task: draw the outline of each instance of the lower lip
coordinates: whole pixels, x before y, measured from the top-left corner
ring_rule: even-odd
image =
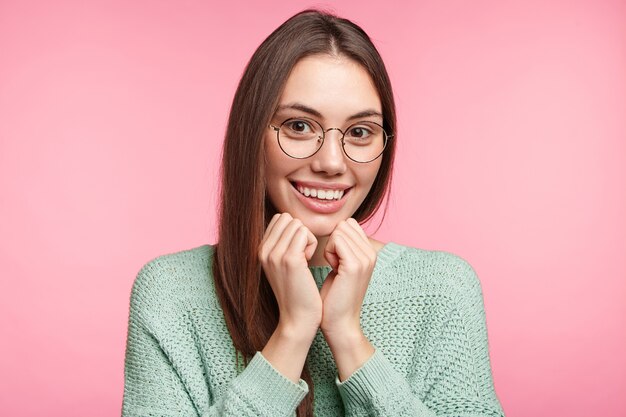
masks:
[[[322,200],[315,198],[311,198],[307,197],[294,188],[292,183],[292,188],[295,193],[300,201],[309,209],[318,213],[324,214],[328,214],[333,213],[338,211],[342,208],[346,201],[346,195],[349,193],[348,190],[344,191],[344,194],[341,199],[337,200]]]

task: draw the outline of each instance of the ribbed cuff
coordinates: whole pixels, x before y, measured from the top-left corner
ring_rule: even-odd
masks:
[[[338,388],[346,410],[366,408],[372,403],[372,399],[387,391],[394,383],[397,379],[397,374],[390,363],[377,348],[373,355],[359,368],[342,383],[336,375],[335,382]]]
[[[309,391],[308,385],[304,380],[300,379],[298,384],[296,384],[273,367],[269,361],[262,356],[261,352],[257,351],[247,366],[238,377],[240,389],[244,392],[252,393],[259,401],[263,401],[267,406],[274,410],[274,415],[289,415],[294,412],[297,407]]]

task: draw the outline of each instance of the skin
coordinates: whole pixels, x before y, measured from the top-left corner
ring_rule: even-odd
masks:
[[[380,168],[381,158],[365,164],[356,163],[345,156],[339,140],[340,132],[328,131],[323,147],[309,159],[294,159],[285,154],[278,145],[275,131],[269,128],[265,137],[267,193],[278,212],[267,226],[258,256],[278,303],[280,313],[279,324],[262,353],[273,366],[293,381],[298,382],[308,351],[318,329],[322,331],[336,362],[340,380],[345,380],[374,353],[374,348],[364,335],[360,325],[360,310],[376,261],[377,253],[385,244],[367,236],[356,220],[351,217],[366,197]],[[301,60],[294,66],[279,102],[279,109],[271,120],[272,125],[280,125],[286,118],[305,116],[317,119],[325,129],[333,127],[345,128],[351,124],[350,116],[366,111],[382,114],[379,96],[368,73],[357,63],[343,56],[316,55]],[[342,208],[334,213],[321,214],[311,210],[298,199],[291,184],[292,180],[347,184],[352,187]],[[308,267],[314,265],[330,265],[333,269],[319,291]],[[294,107],[305,106],[319,113],[316,117]],[[363,119],[382,123],[382,115],[369,115]]]

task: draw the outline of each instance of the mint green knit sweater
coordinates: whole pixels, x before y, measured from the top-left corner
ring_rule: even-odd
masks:
[[[460,257],[447,252],[421,250],[389,242],[381,249],[361,311],[361,324],[364,333],[376,350],[366,363],[343,382],[339,381],[333,357],[323,335],[318,331],[306,359],[314,384],[314,412],[316,416],[504,416],[494,389],[489,356],[485,314],[480,283],[472,267]],[[193,249],[161,256],[148,262],[138,273],[131,292],[125,363],[125,380],[122,415],[127,417],[142,416],[265,416],[269,417],[294,416],[296,408],[310,389],[302,379],[296,384],[281,374],[257,351],[245,369],[236,369],[236,354],[215,291],[211,273],[213,246],[205,245]],[[319,289],[331,267],[310,267]]]

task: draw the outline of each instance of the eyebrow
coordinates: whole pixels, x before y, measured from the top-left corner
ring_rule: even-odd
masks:
[[[312,108],[307,106],[300,103],[293,103],[285,105],[279,105],[276,112],[288,109],[293,109],[301,111],[309,114],[318,118],[323,118],[322,114],[318,111]],[[379,112],[372,109],[367,109],[351,116],[346,119],[349,120],[359,119],[367,117],[376,116],[381,118],[384,116]]]

